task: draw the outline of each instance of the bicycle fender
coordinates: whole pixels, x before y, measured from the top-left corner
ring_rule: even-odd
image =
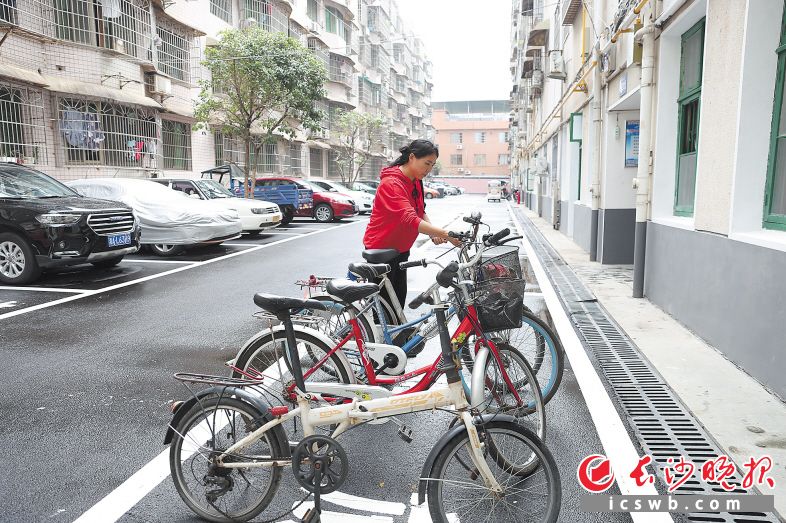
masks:
[[[294,324],[293,327],[296,334],[299,332],[311,335],[324,343],[329,347],[335,347],[336,341],[332,339],[321,331],[307,327],[302,325]],[[245,350],[254,343],[261,338],[268,335],[272,329],[266,329],[257,333],[246,341],[242,346],[235,357],[235,362]],[[355,374],[349,361],[343,351],[340,350],[335,353],[346,369],[352,384],[357,383]],[[272,331],[277,339],[284,341],[286,336],[283,324],[273,327]]]
[[[213,386],[196,393],[195,397],[190,398],[177,408],[171,421],[168,426],[164,441],[164,444],[170,444],[174,434],[174,427],[178,425],[189,411],[203,398],[210,396],[236,397],[256,408],[261,413],[263,421],[268,422],[274,418],[269,412],[269,408],[261,398],[239,387],[233,387]],[[282,434],[283,430],[279,426],[274,428],[270,431],[280,444],[280,448],[284,449],[287,458],[289,456],[289,446],[286,434]]]
[[[432,474],[434,463],[442,450],[455,438],[461,435],[467,429],[462,423],[458,423],[445,434],[440,439],[431,450],[423,466],[420,477],[418,487],[418,505],[422,505],[425,501],[428,482]],[[475,425],[483,425],[488,422],[499,420],[509,421],[515,423],[515,418],[511,416],[502,414],[486,414],[474,418]]]

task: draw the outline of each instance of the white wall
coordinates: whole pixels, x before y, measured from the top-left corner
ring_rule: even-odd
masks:
[[[632,187],[632,181],[637,171],[636,167],[624,167],[625,162],[626,120],[639,120],[639,111],[614,111],[606,113],[604,129],[605,138],[603,159],[604,163],[601,200],[601,208],[608,209],[623,209],[635,207],[635,191]],[[615,136],[615,127],[619,127],[619,137]]]
[[[739,126],[737,132],[737,152],[734,165],[734,182],[732,190],[731,234],[762,231],[763,206],[772,119],[774,91],[776,79],[777,57],[774,51],[778,46],[783,3],[779,2],[776,10],[768,0],[750,0],[748,6],[745,26],[744,49],[739,96]],[[780,236],[786,243],[786,233],[771,231],[773,236]]]

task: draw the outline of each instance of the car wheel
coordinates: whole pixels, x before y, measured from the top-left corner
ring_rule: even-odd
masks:
[[[262,231],[263,230],[252,230],[250,231],[245,231],[249,237],[256,237],[260,235]]]
[[[282,217],[281,224],[283,225],[287,225],[292,222],[292,221],[294,217],[294,211],[291,209],[287,208],[282,210]]]
[[[184,247],[180,245],[164,244],[151,244],[150,248],[153,253],[159,256],[165,257],[169,257],[177,255],[184,251]]]
[[[327,204],[321,203],[315,207],[314,212],[314,216],[315,220],[321,223],[327,223],[333,221],[334,217],[334,213],[332,208]]]
[[[117,256],[119,257],[110,258],[94,262],[91,262],[94,267],[101,268],[110,268],[115,266],[119,264],[122,260],[124,256]]]
[[[0,282],[10,284],[21,285],[33,282],[40,276],[41,270],[36,260],[31,246],[23,238],[16,234],[12,233],[2,233],[0,236]]]
[[[428,199],[432,199],[433,197],[434,196],[430,193],[426,193],[425,198]]]

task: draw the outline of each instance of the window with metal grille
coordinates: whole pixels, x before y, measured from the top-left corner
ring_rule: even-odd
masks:
[[[778,64],[777,68],[768,165],[765,193],[764,215],[763,226],[769,229],[786,230],[786,104],[784,104],[784,88],[786,84],[786,7],[784,9],[780,44],[776,51]]]
[[[328,169],[327,173],[329,178],[340,178],[340,173],[338,163],[338,153],[333,150],[328,150]]]
[[[81,43],[88,44],[92,43],[91,14],[92,0],[53,0],[55,29],[55,34],[56,38]]]
[[[694,212],[695,186],[698,148],[698,139],[702,77],[704,30],[705,21],[703,19],[682,35],[680,70],[680,95],[678,99],[678,141],[674,214],[680,216],[692,216]]]
[[[185,31],[170,22],[163,20],[157,20],[158,52],[158,66],[161,72],[176,79],[183,81],[190,81],[190,60],[191,56],[190,49],[191,42]]]
[[[158,149],[158,127],[155,111],[122,105],[71,98],[61,98],[58,102],[58,120],[61,139],[62,158],[67,165],[104,165],[131,168],[156,168]]]
[[[504,166],[509,164],[509,155],[507,154],[499,154],[498,157],[498,165],[503,166]]]
[[[341,14],[336,7],[325,7],[325,29],[329,32],[337,35],[344,39],[346,38],[345,23]]]
[[[323,177],[323,158],[322,149],[316,148],[309,148],[309,159],[310,163],[309,168],[309,172],[311,177]]]
[[[313,21],[319,23],[319,6],[317,0],[308,0],[307,7],[307,16]]]
[[[240,138],[228,136],[217,130],[214,134],[215,158],[216,165],[222,165],[228,163],[234,163],[241,167],[245,167],[245,146],[243,142]]]
[[[184,123],[167,120],[162,120],[163,164],[163,170],[191,170],[192,162],[191,137],[191,125]]]
[[[463,163],[463,155],[461,154],[451,154],[450,157],[450,164],[455,166],[464,164]]]
[[[232,0],[210,0],[210,10],[211,14],[212,14],[228,23],[232,24]]]
[[[485,143],[486,141],[486,132],[480,131],[482,132],[475,132],[475,143]]]
[[[345,66],[343,57],[334,53],[330,53],[330,59],[329,76],[330,80],[343,83],[348,84],[350,80],[349,65]]]
[[[317,58],[324,64],[326,68],[330,67],[329,53],[328,48],[324,43],[315,38],[308,38],[308,47]]]
[[[279,171],[278,151],[277,144],[264,144],[262,151],[262,171],[268,173],[278,173]]]
[[[292,20],[289,20],[289,36],[297,40],[302,43],[305,43],[305,36],[307,32],[303,27],[299,24]]]
[[[10,25],[18,25],[19,11],[16,5],[16,0],[2,0],[0,3],[0,22]]]
[[[287,14],[270,0],[243,0],[243,7],[244,19],[250,18],[255,20],[263,29],[269,32],[276,32],[288,34],[289,26],[289,18]]]
[[[287,173],[293,176],[303,176],[304,174],[302,166],[302,148],[301,144],[292,142],[289,146],[289,163]]]
[[[459,132],[455,133],[451,133],[451,143],[455,144],[459,144],[463,143],[463,133]]]
[[[46,164],[46,122],[44,115],[43,95],[42,91],[8,85],[0,85],[0,157],[8,158],[12,161],[20,161],[27,164]]]

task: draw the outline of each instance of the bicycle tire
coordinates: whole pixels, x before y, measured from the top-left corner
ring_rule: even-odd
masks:
[[[535,374],[541,389],[544,404],[548,403],[557,391],[561,382],[564,369],[564,350],[559,338],[549,326],[531,312],[523,310],[522,327],[516,329],[494,332],[491,336],[506,342],[517,349],[527,360]]]
[[[498,413],[512,416],[518,423],[532,431],[543,442],[546,438],[546,424],[545,406],[537,380],[525,357],[514,348],[502,341],[495,344],[506,372],[520,399],[527,403],[518,405],[510,391],[507,382],[503,379],[499,370],[499,363],[489,348],[479,352],[473,370],[480,369],[480,364],[486,368],[482,392],[475,389],[476,377],[472,378],[471,405],[481,410],[481,414]],[[514,472],[519,475],[527,475],[531,469],[530,464]],[[500,459],[505,460],[504,455],[500,454]]]
[[[466,430],[460,432],[440,450],[428,478],[427,497],[431,519],[436,523],[447,523],[451,521],[485,521],[491,523],[517,521],[555,523],[558,519],[561,503],[561,487],[559,471],[553,456],[546,446],[530,431],[512,421],[494,420],[477,427],[478,434],[488,447],[496,439],[492,446],[511,448],[515,442],[521,443],[528,460],[534,454],[540,466],[530,475],[523,477],[511,474],[498,464],[488,451],[484,451],[484,457],[495,478],[505,489],[505,494],[498,496],[485,487],[483,478],[476,470],[467,451],[470,440]],[[547,498],[545,506],[536,518],[532,512],[532,501],[537,486]],[[455,490],[459,493],[460,501],[465,507],[454,508],[453,502],[447,500]],[[512,498],[526,491],[526,498],[519,502],[510,503]],[[525,514],[510,515],[517,509],[525,510]],[[467,492],[472,496],[473,503],[466,504]],[[468,514],[456,514],[460,508],[467,508]],[[544,485],[539,485],[542,476],[545,481]],[[494,514],[499,509],[503,512]]]
[[[216,467],[211,462],[211,456],[223,451],[261,426],[263,422],[258,421],[262,414],[255,408],[244,401],[227,397],[213,397],[200,400],[182,419],[175,430],[169,453],[170,468],[175,488],[188,507],[201,518],[217,523],[247,521],[259,515],[271,502],[281,481],[282,467],[231,469]],[[236,456],[238,461],[254,462],[256,457],[269,454],[272,459],[286,459],[289,453],[280,448],[279,440],[270,432],[251,444],[249,457]],[[208,499],[211,491],[220,490],[219,484],[225,480],[230,487],[215,501],[224,501],[224,496],[239,496],[244,492],[259,491],[258,499],[241,509],[232,509],[227,503],[222,509]],[[251,481],[252,475],[261,475],[266,473],[270,476],[259,487]],[[197,485],[206,490],[201,495],[194,491]],[[189,485],[189,476],[197,483],[194,487]],[[212,478],[218,484],[211,484],[207,478]],[[225,421],[224,425],[217,431],[217,425]],[[247,429],[240,434],[242,428]]]

